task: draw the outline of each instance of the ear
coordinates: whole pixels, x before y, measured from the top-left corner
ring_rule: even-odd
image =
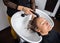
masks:
[[[38,29],[35,30],[38,32],[40,32],[40,30]]]

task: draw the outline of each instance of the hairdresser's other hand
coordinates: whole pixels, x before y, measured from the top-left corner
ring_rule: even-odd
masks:
[[[37,31],[42,35],[48,35],[48,32],[52,30],[52,29],[49,22],[44,18],[40,17],[41,18],[37,18],[37,25],[38,29],[35,31]]]

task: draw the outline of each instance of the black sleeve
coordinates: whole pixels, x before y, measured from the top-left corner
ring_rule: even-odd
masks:
[[[18,5],[14,3],[9,0],[3,0],[4,4],[8,7],[15,9],[17,9],[17,7]]]

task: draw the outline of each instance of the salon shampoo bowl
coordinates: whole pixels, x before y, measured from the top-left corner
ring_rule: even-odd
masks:
[[[31,19],[32,15],[28,15],[24,17],[23,17],[20,15],[25,13],[22,11],[18,11],[20,12],[16,12],[12,17],[11,20],[11,24],[15,32],[22,38],[27,41],[31,43],[37,43],[41,42],[43,38],[41,37],[43,36],[39,36],[36,32],[34,32],[28,29],[27,28],[28,23]],[[37,9],[34,11],[38,14],[40,15],[38,16],[45,18],[47,21],[48,19],[48,21],[52,27],[53,29],[54,24],[53,20],[48,16],[49,15],[44,12],[38,9]]]

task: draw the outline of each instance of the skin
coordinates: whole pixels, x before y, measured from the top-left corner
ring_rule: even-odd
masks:
[[[31,11],[35,12],[34,11],[34,10],[30,8],[22,6],[18,6],[17,10],[25,11],[23,12],[26,14],[31,14],[32,16],[32,20],[35,16]]]
[[[34,11],[30,8],[22,6],[18,6],[18,8],[16,9],[24,11],[25,14],[34,14],[30,11]]]
[[[51,27],[48,21],[45,19],[41,17],[37,18],[36,22],[38,29],[35,30],[40,33],[42,35],[47,35],[50,30],[51,32]],[[35,17],[33,13],[30,11],[34,11],[30,8],[22,6],[18,6],[18,8],[16,9],[24,11],[25,14],[32,14],[32,19]]]
[[[35,30],[40,33],[42,35],[47,35],[49,31],[51,31],[52,28],[51,27],[49,23],[45,18],[40,17],[38,18],[37,18],[36,22],[38,29]]]

